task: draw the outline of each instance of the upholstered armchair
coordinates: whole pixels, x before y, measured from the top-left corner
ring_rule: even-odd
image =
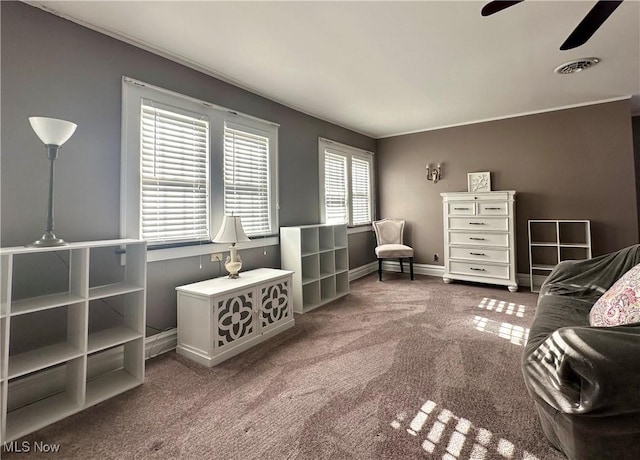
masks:
[[[375,250],[376,256],[378,260],[378,270],[379,280],[382,281],[382,263],[383,259],[398,259],[400,264],[401,272],[404,274],[403,259],[408,259],[410,266],[410,279],[414,280],[413,261],[413,248],[403,244],[403,236],[405,221],[394,219],[385,219],[373,222],[373,227],[375,232],[377,243]]]

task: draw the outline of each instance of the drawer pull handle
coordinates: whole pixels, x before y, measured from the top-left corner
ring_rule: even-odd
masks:
[[[485,225],[485,223],[483,222],[469,222],[469,225]]]
[[[485,238],[475,237],[469,237],[470,240],[485,241]]]
[[[483,253],[470,252],[470,255],[481,256],[487,256],[485,255],[487,254]]]
[[[487,271],[483,268],[480,268],[470,267],[470,270],[479,271]]]
[[[454,210],[470,210],[470,208],[466,207],[455,207]]]
[[[498,207],[487,207],[484,209],[489,210],[501,210],[504,208]]]

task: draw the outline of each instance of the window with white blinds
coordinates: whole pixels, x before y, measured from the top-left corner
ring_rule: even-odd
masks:
[[[373,154],[359,149],[323,139],[319,139],[320,175],[320,189],[322,221],[329,224],[346,223],[350,226],[366,225],[372,222],[374,205],[373,198]]]
[[[241,216],[245,233],[251,237],[260,235],[259,246],[278,245],[278,124],[269,122],[123,76],[122,89],[122,124],[120,233],[122,238],[142,238],[148,241],[150,251],[148,260],[161,260],[207,254],[224,250],[211,240],[221,226],[225,214]],[[247,241],[241,248],[255,244]]]
[[[371,163],[368,158],[363,158],[352,156],[352,162],[351,175],[352,179],[351,183],[352,197],[352,225],[360,225],[372,222],[371,182]]]
[[[158,243],[162,244],[198,240],[205,240],[209,238],[208,211],[208,168],[209,144],[208,140],[209,124],[207,120],[190,116],[153,106],[151,102],[143,101],[141,108],[141,223],[142,237],[151,244]]]
[[[349,214],[348,209],[347,173],[347,162],[344,156],[336,154],[326,151],[324,157],[324,191],[325,223],[331,224],[342,223],[347,223]]]
[[[225,214],[240,216],[245,233],[249,236],[267,235],[271,233],[271,226],[270,186],[269,137],[260,135],[243,129],[235,129],[227,123],[224,130],[224,206]]]

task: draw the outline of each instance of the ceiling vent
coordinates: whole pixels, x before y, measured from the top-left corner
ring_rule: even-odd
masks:
[[[582,58],[571,61],[563,64],[557,67],[554,71],[559,74],[570,74],[580,72],[591,67],[601,61],[599,58],[591,57],[589,58]]]

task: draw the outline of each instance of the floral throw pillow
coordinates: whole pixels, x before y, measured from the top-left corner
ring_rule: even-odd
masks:
[[[640,263],[627,272],[608,290],[603,294],[593,306],[590,312],[589,318],[591,326],[602,326],[607,327],[640,322]]]

